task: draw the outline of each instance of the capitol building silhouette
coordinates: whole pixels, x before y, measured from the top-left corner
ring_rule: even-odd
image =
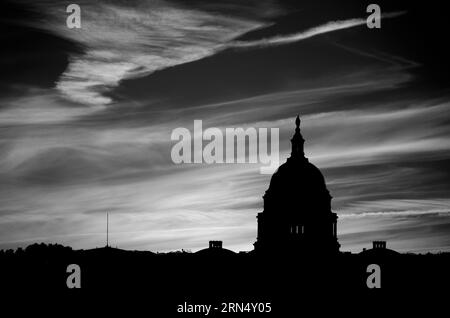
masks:
[[[272,253],[290,251],[298,251],[304,253],[325,253],[329,254],[338,253],[340,245],[337,239],[337,214],[331,211],[331,201],[332,197],[327,189],[324,177],[318,168],[309,162],[304,153],[304,140],[300,131],[300,119],[297,115],[295,133],[291,140],[292,146],[291,156],[278,169],[272,176],[268,190],[264,193],[264,211],[258,214],[257,218],[258,222],[257,241],[253,244],[257,253]]]
[[[0,251],[0,268],[2,285],[9,290],[20,290],[33,288],[39,290],[66,290],[67,266],[75,263],[81,270],[81,288],[91,291],[133,291],[135,295],[150,295],[155,299],[168,301],[172,305],[187,295],[261,295],[260,301],[267,299],[288,305],[296,303],[299,297],[314,297],[315,293],[322,295],[326,291],[333,300],[336,295],[345,295],[344,291],[358,295],[360,290],[367,290],[376,286],[388,291],[412,291],[438,289],[450,281],[449,272],[450,254],[401,254],[387,248],[384,240],[373,241],[373,249],[364,249],[361,253],[341,252],[337,235],[337,214],[331,210],[331,196],[327,188],[324,177],[318,168],[309,162],[304,153],[304,140],[300,131],[300,119],[297,115],[295,132],[291,140],[292,146],[291,155],[272,176],[269,187],[263,196],[264,208],[257,216],[257,236],[253,250],[236,252],[224,248],[221,240],[211,240],[208,247],[193,253],[185,250],[162,253],[147,251],[125,250],[108,246],[84,250],[77,250],[57,244],[33,244],[23,249]],[[373,267],[378,269],[377,284],[372,283]],[[299,287],[292,293],[292,286]]]

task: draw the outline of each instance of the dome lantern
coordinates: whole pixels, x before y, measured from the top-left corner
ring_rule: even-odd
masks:
[[[295,121],[296,125],[296,126],[294,135],[291,140],[292,149],[291,152],[291,158],[296,159],[305,159],[304,152],[304,140],[302,134],[301,136],[300,128],[300,124],[301,122],[298,114]]]

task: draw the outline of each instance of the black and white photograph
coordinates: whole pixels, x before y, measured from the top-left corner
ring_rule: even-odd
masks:
[[[35,300],[48,310],[58,304],[80,309],[89,304],[100,310],[114,312],[128,307],[128,318],[144,314],[149,317],[220,316],[246,316],[307,317],[306,308],[314,309],[314,315],[382,312],[394,308],[404,315],[420,306],[443,313],[450,286],[450,78],[449,11],[444,1],[266,0],[0,0],[0,293],[7,296],[1,314],[6,314],[7,298],[24,303]]]

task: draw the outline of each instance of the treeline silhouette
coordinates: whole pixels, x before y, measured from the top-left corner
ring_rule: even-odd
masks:
[[[296,251],[277,255],[265,255],[252,252],[230,253],[207,249],[195,253],[184,250],[165,253],[155,253],[148,251],[130,251],[109,247],[86,250],[77,250],[57,244],[31,244],[23,249],[0,250],[0,288],[3,294],[20,295],[17,299],[38,299],[41,304],[69,308],[75,304],[92,307],[101,312],[115,313],[119,307],[129,315],[129,310],[145,309],[149,313],[175,314],[177,306],[186,302],[197,304],[211,304],[218,309],[223,302],[256,303],[271,303],[274,316],[303,312],[308,309],[318,312],[325,308],[345,315],[357,306],[372,312],[394,306],[402,313],[405,306],[419,297],[418,304],[434,303],[449,286],[450,253],[426,254],[364,253],[357,254],[341,253],[332,256],[320,255],[309,256],[300,254]],[[71,264],[77,264],[81,270],[81,289],[68,289],[66,282],[69,275],[66,268]],[[367,269],[369,264],[378,264],[381,269],[381,289],[369,289],[366,281],[369,275]]]
[[[178,294],[183,295],[188,294],[223,293],[238,291],[245,294],[261,293],[268,296],[276,290],[289,290],[291,286],[302,286],[303,289],[316,290],[324,289],[367,290],[367,265],[376,263],[381,269],[381,288],[387,290],[406,290],[426,288],[444,288],[449,278],[450,253],[404,254],[378,252],[357,254],[345,253],[330,256],[322,255],[303,255],[295,252],[284,254],[270,255],[258,254],[253,251],[236,253],[220,248],[210,248],[194,253],[184,250],[165,253],[155,253],[148,251],[131,251],[108,247],[85,250],[74,250],[70,247],[57,244],[35,243],[24,248],[0,250],[1,285],[9,288],[32,289],[66,289],[67,268],[68,264],[77,264],[81,267],[82,289],[106,290],[117,289],[140,289],[152,285],[159,293]]]

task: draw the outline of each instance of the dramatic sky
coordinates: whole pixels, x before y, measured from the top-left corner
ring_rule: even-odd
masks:
[[[438,3],[432,6],[425,2],[415,7],[405,1],[379,1],[383,17],[380,29],[370,29],[365,25],[367,1],[307,1],[225,0],[221,1],[179,0],[80,0],[82,29],[68,29],[66,7],[74,1],[46,0],[1,0],[0,9],[0,248],[13,248],[37,242],[55,242],[78,248],[90,248],[105,245],[105,212],[110,212],[110,243],[121,248],[160,251],[204,248],[211,239],[224,241],[224,246],[234,250],[250,250],[256,238],[256,214],[262,211],[262,197],[271,177],[259,173],[260,164],[173,164],[170,154],[175,141],[170,138],[174,128],[184,127],[192,131],[194,119],[203,120],[203,128],[252,127],[279,128],[281,164],[288,157],[295,115],[301,114],[306,156],[323,172],[333,198],[332,208],[339,215],[338,232],[341,250],[358,252],[375,240],[386,240],[389,247],[402,252],[450,251],[450,116],[448,19]]]

